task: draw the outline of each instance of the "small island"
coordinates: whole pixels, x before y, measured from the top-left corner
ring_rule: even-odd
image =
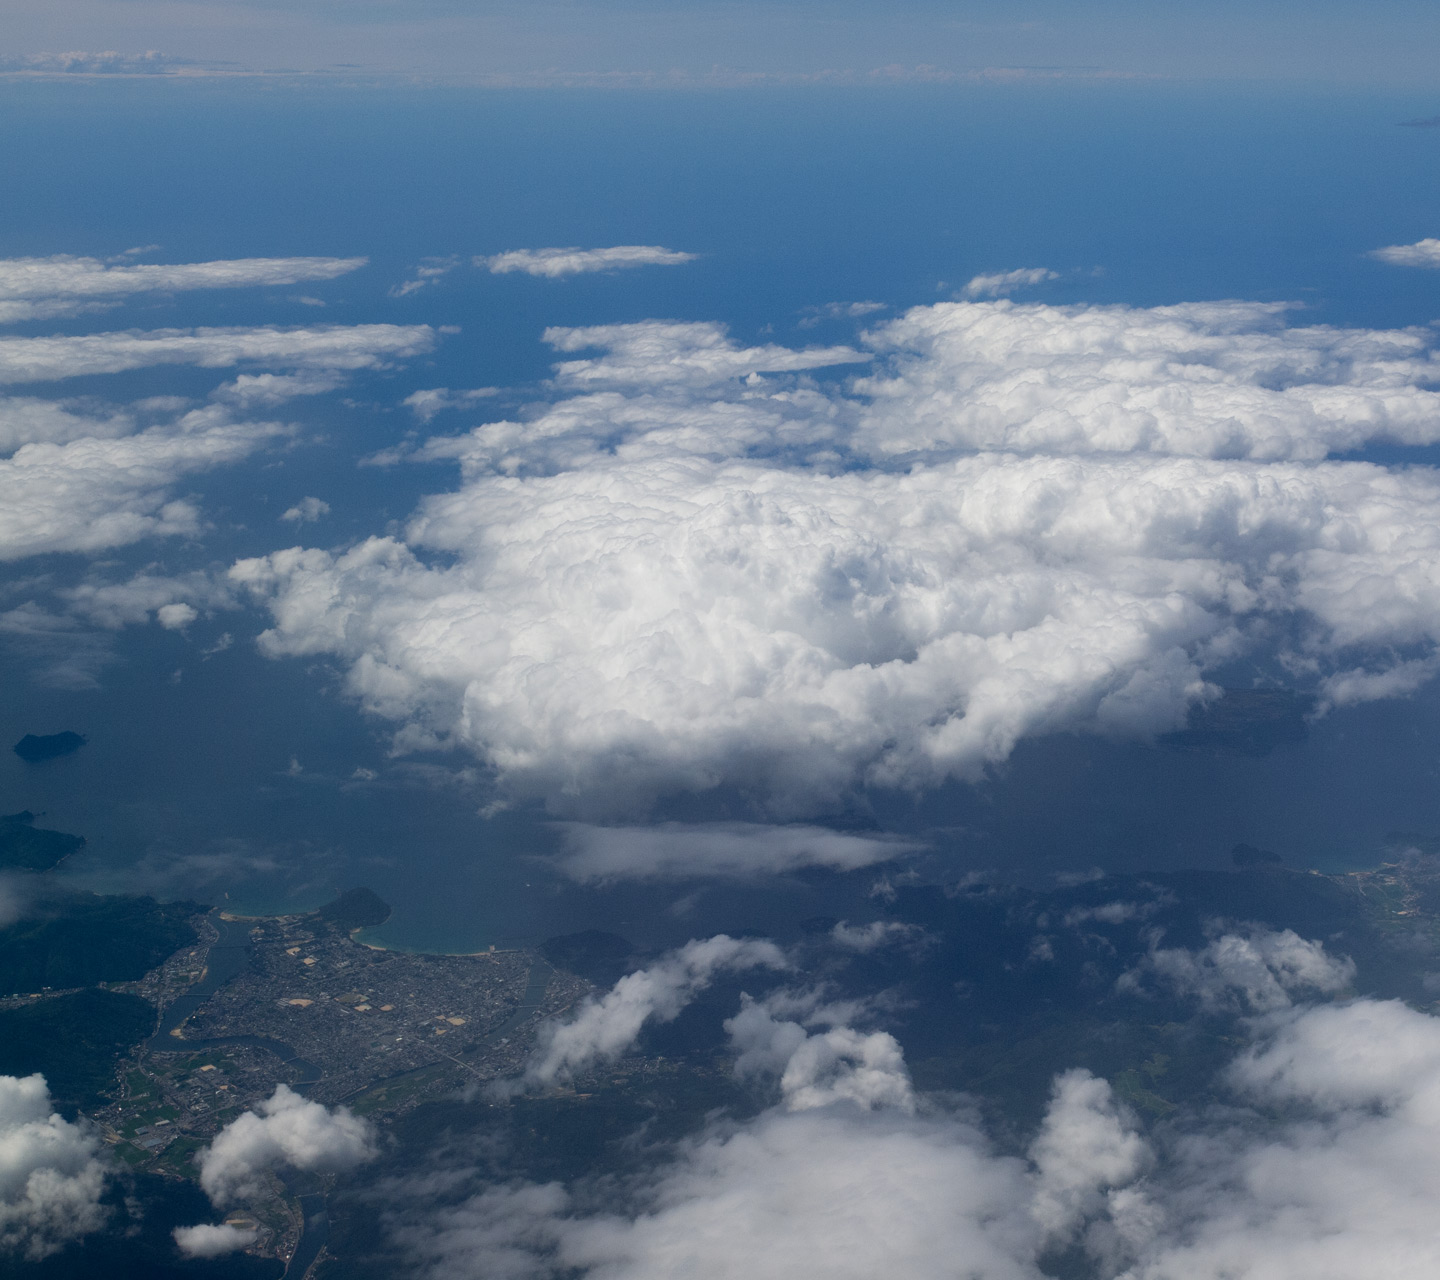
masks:
[[[12,749],[26,763],[39,763],[71,754],[87,743],[87,737],[73,731],[68,730],[49,735],[26,734]]]

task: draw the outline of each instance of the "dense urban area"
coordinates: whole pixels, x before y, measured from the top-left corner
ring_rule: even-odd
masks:
[[[196,1176],[194,1157],[226,1123],[272,1094],[281,1082],[325,1104],[340,1104],[379,1122],[470,1085],[518,1072],[541,1019],[563,1011],[590,988],[584,980],[555,969],[533,950],[489,950],[473,955],[426,955],[387,950],[354,940],[352,922],[317,913],[248,920],[213,911],[193,917],[198,939],[136,982],[105,984],[109,990],[139,996],[160,1010],[160,1030],[126,1057],[117,1074],[113,1100],[90,1113],[117,1155],[134,1166],[184,1178]],[[303,1194],[324,1189],[323,1179],[270,1176],[267,1193],[226,1220],[259,1233],[251,1252],[286,1261],[304,1230]],[[44,992],[6,1002],[18,1003],[60,993]]]

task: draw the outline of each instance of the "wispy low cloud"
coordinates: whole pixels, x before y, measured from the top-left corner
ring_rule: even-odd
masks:
[[[603,349],[604,355],[559,362],[555,367],[555,384],[568,390],[585,390],[611,386],[689,384],[699,389],[724,380],[774,372],[796,372],[870,361],[870,354],[845,346],[793,349],[775,344],[742,348],[731,340],[723,326],[707,322],[679,323],[644,321],[634,324],[579,327],[552,327],[544,331],[543,339],[561,354]]]
[[[166,55],[154,50],[133,54],[112,51],[72,51],[0,56],[0,74],[79,75],[155,75],[172,74],[183,69],[201,68],[207,65],[187,59]]]
[[[415,269],[412,278],[392,287],[389,291],[391,297],[405,297],[436,284],[462,264],[461,259],[457,254],[444,257],[432,257],[423,259]]]
[[[857,835],[814,826],[736,823],[690,824],[669,823],[640,827],[605,827],[579,823],[558,824],[562,833],[561,872],[582,883],[616,880],[664,880],[704,877],[740,878],[782,874],[810,866],[846,872],[887,861],[921,849],[921,844],[883,835]]]
[[[113,332],[76,336],[0,338],[0,383],[43,381],[93,374],[105,374],[169,364],[215,368],[260,361],[284,368],[324,368],[349,371],[379,367],[387,361],[422,354],[433,347],[435,334],[431,327],[373,324],[356,326],[209,328]]]
[[[423,423],[428,423],[441,412],[475,407],[478,403],[499,394],[498,388],[491,387],[461,390],[454,390],[447,388],[434,388],[419,390],[406,397],[402,403]]]
[[[282,423],[245,421],[238,415],[256,407],[272,408],[290,398],[333,390],[358,371],[380,368],[432,348],[436,334],[427,326],[368,325],[351,327],[197,329],[0,339],[0,382],[50,381],[170,364],[216,367],[263,362],[289,372],[242,374],[213,391],[210,403],[197,406],[185,397],[153,397],[119,408],[83,396],[54,402],[36,397],[0,398],[0,561],[53,552],[94,552],[151,537],[194,536],[204,525],[195,501],[174,496],[173,485],[182,477],[241,460],[270,441],[294,434]],[[320,511],[302,502],[295,518],[313,519]]]
[[[1047,268],[1023,268],[1004,272],[977,275],[968,282],[960,292],[962,297],[969,299],[992,298],[1006,296],[1019,290],[1058,279],[1060,274]]]
[[[106,262],[96,258],[60,255],[0,260],[0,322],[57,316],[140,293],[285,285],[332,279],[365,266],[367,258],[296,257],[223,260],[183,264],[146,264]]]
[[[1372,251],[1368,256],[1391,265],[1421,268],[1440,268],[1440,238],[1426,238],[1411,244],[1386,246]]]
[[[773,942],[761,939],[738,939],[722,934],[703,940],[693,940],[647,967],[624,976],[607,994],[586,1000],[569,1019],[542,1024],[536,1045],[521,1080],[500,1086],[503,1091],[549,1086],[596,1065],[616,1059],[630,1049],[648,1022],[670,1022],[721,974],[764,968],[774,970],[789,968],[785,956]]]
[[[475,265],[488,269],[493,275],[520,272],[535,276],[558,278],[570,275],[653,265],[676,265],[693,261],[698,255],[657,246],[637,245],[623,245],[603,248],[585,249],[575,247],[514,250],[474,259]]]
[[[886,304],[872,301],[859,301],[855,302],[833,302],[819,306],[809,307],[797,325],[802,329],[812,328],[826,320],[855,319],[886,309]]]

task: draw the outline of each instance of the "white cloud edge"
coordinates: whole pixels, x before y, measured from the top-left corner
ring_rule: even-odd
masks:
[[[510,250],[475,258],[474,263],[494,274],[520,273],[552,279],[573,275],[657,265],[678,265],[694,261],[699,255],[652,245],[618,245],[609,247],[586,249],[577,247]]]

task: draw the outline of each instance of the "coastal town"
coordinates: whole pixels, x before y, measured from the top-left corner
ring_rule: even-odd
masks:
[[[109,987],[142,996],[160,1008],[158,1032],[132,1052],[118,1070],[113,1100],[90,1114],[117,1156],[135,1167],[185,1179],[196,1177],[195,1156],[225,1125],[272,1094],[278,1083],[328,1105],[342,1104],[376,1122],[521,1069],[541,1019],[563,1012],[591,989],[583,979],[556,969],[531,949],[488,949],[471,955],[435,955],[393,951],[356,940],[354,922],[321,913],[250,919],[214,912],[195,917],[198,944],[182,949],[142,979]],[[250,1252],[289,1261],[305,1228],[304,1198],[326,1190],[325,1179],[271,1176],[267,1192],[231,1216],[232,1224],[257,1233]]]

